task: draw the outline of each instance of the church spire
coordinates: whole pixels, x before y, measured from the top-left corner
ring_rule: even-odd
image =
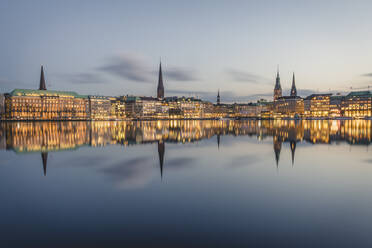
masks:
[[[46,85],[44,75],[43,64],[41,67],[41,74],[40,79],[39,90],[46,90]]]
[[[297,96],[297,90],[295,84],[295,74],[293,73],[292,85],[291,89],[290,96]]]
[[[160,60],[159,71],[158,83],[157,92],[157,98],[159,99],[163,99],[164,97],[164,87],[163,82],[162,69],[161,62]]]
[[[218,88],[217,101],[217,105],[220,105],[220,91]]]
[[[277,68],[277,72],[276,81],[274,89],[274,100],[276,100],[281,97],[282,97],[282,90],[280,82],[279,69],[279,65]]]

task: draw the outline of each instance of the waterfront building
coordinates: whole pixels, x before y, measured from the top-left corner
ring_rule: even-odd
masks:
[[[0,94],[0,120],[4,118],[5,116],[4,117],[5,113],[5,96],[4,94]]]
[[[330,96],[330,108],[329,117],[333,118],[335,117],[339,117],[343,116],[343,112],[341,110],[341,105],[345,97],[341,95],[336,95],[334,96]]]
[[[5,118],[9,119],[30,120],[81,120],[89,118],[89,113],[88,100],[86,96],[80,95],[74,92],[66,91],[35,90],[23,89],[15,89],[10,93],[5,95]]]
[[[167,104],[163,104],[163,101],[159,100],[158,98],[148,97],[128,96],[127,98],[126,105],[125,110],[126,108],[127,117],[136,119],[143,118],[147,119],[148,118],[165,118],[168,116],[168,112],[169,108]]]
[[[312,94],[304,99],[304,115],[308,117],[328,117],[330,113],[330,99],[332,94]]]
[[[41,73],[40,77],[39,90],[21,89],[16,89],[11,92],[4,95],[5,117],[6,119],[15,120],[81,120],[89,118],[89,112],[87,96],[80,95],[74,92],[68,91],[55,91],[47,90],[46,86],[43,66],[41,66]]]
[[[282,97],[282,90],[280,82],[279,69],[279,67],[277,71],[276,81],[274,89],[274,100],[275,102],[278,98]]]
[[[213,103],[208,101],[202,101],[203,118],[213,118],[215,117],[214,114],[215,111]]]
[[[126,117],[125,104],[126,100],[126,96],[119,96],[121,97],[117,97],[111,100],[112,112],[112,117],[115,119],[125,119]]]
[[[169,118],[174,119],[182,118],[186,119],[195,118],[203,118],[204,116],[204,106],[203,102],[199,99],[192,97],[179,97],[175,96],[173,97],[167,97],[165,102],[166,102],[169,107]]]
[[[98,96],[90,95],[89,97],[88,95],[89,102],[89,106],[90,118],[94,120],[107,120],[111,119],[112,109],[111,101],[113,98],[102,96]]]
[[[345,96],[345,97],[342,102],[341,107],[341,111],[344,115],[346,117],[360,118],[365,117],[371,117],[371,105],[372,95],[370,91],[355,91],[357,92],[352,92]]]
[[[303,115],[304,111],[304,101],[301,97],[297,96],[283,96],[274,101],[274,112],[275,117],[288,117],[292,118],[296,117],[300,117]]]
[[[290,91],[290,96],[282,96],[282,92],[280,84],[279,69],[277,73],[276,84],[274,90],[274,94],[273,113],[274,117],[300,117],[303,115],[304,111],[304,102],[302,98],[298,96],[297,95],[297,90],[295,84],[295,77],[293,73],[291,92]]]

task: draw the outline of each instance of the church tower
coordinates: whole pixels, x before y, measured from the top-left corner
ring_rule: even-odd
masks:
[[[158,84],[157,91],[157,98],[159,99],[163,99],[164,97],[164,88],[163,81],[162,70],[161,63],[160,61],[159,70]]]
[[[279,70],[279,66],[277,72],[275,87],[274,90],[274,101],[281,97],[282,97],[282,90],[280,82]]]
[[[292,85],[291,89],[290,96],[294,96],[293,97],[297,96],[297,90],[295,84],[295,74],[293,73]]]
[[[217,100],[217,105],[220,105],[220,92],[218,89]]]
[[[39,90],[46,90],[46,86],[44,74],[43,66],[41,66],[41,74],[40,79]]]

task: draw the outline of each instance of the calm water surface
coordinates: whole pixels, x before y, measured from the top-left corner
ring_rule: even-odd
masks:
[[[372,247],[372,150],[369,146],[372,136],[371,121],[154,121],[150,122],[16,122],[0,123],[0,247],[256,247]]]

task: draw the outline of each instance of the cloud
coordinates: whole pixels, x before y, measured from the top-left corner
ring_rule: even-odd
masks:
[[[154,80],[150,76],[151,72],[143,59],[138,56],[130,54],[121,54],[123,55],[112,57],[107,64],[100,67],[98,69],[121,78],[137,82],[148,83]]]
[[[177,67],[172,67],[164,70],[165,79],[173,81],[195,81],[197,80],[196,73],[195,71],[188,69],[181,68]]]
[[[151,182],[153,177],[155,176],[152,161],[150,157],[141,157],[123,161],[114,164],[107,168],[102,169],[101,172],[107,176],[117,186],[122,189],[135,189],[144,187]]]
[[[147,60],[138,55],[132,54],[122,54],[117,56],[112,57],[108,63],[98,68],[99,70],[118,77],[124,79],[136,82],[143,83],[152,83],[157,80],[158,70],[157,65],[154,71],[154,66],[150,66]],[[193,81],[197,80],[196,76],[196,72],[190,69],[178,67],[165,67],[163,64],[163,76],[165,81]]]
[[[62,75],[61,78],[70,82],[74,84],[100,84],[104,82],[106,82],[99,73],[79,73],[77,74]]]
[[[267,79],[258,75],[246,72],[233,69],[228,69],[227,72],[230,77],[236,82],[253,83],[269,84],[269,79]]]
[[[365,73],[367,74],[363,74],[360,76],[367,77],[372,77],[372,73]]]

